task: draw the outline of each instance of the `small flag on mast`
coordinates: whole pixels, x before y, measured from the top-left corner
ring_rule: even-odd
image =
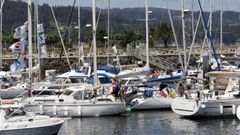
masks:
[[[25,68],[25,64],[24,59],[25,59],[22,55],[15,63],[10,66],[10,70],[13,72],[19,72],[23,69]]]
[[[14,53],[23,53],[25,50],[25,40],[23,37],[21,40],[15,43],[9,47]]]
[[[15,29],[14,38],[16,39],[20,39],[25,38],[26,40],[27,35],[27,31],[26,33],[27,29],[27,26],[25,25],[21,26],[20,26]]]

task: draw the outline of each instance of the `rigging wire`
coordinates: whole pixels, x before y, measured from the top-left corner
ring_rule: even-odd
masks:
[[[57,29],[61,42],[63,49],[66,55],[68,65],[70,69],[72,69],[68,56],[68,54],[65,47],[64,40],[63,39],[58,25],[54,11],[52,7],[53,6],[50,6],[53,17],[56,25]]]
[[[180,60],[180,63],[183,70],[183,61],[181,55],[181,51],[180,51],[178,42],[176,34],[175,29],[172,18],[171,11],[170,10],[168,0],[166,4],[167,4],[168,13],[170,21],[171,26],[173,31],[174,38],[178,53],[178,56]]]

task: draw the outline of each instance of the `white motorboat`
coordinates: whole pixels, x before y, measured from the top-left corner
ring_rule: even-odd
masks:
[[[239,81],[236,77],[240,76],[239,72],[225,72],[221,71],[223,72],[210,72],[209,75],[215,78],[214,81],[214,86],[209,89],[203,90],[199,89],[194,91],[189,91],[185,92],[185,96],[183,97],[179,97],[175,98],[172,102],[171,107],[173,111],[181,116],[188,117],[211,117],[216,116],[214,117],[229,116],[235,116],[237,111],[237,107],[239,106],[240,102],[240,94],[238,81]]]
[[[1,102],[0,111],[0,134],[3,135],[53,135],[58,133],[61,127],[64,122],[62,119],[58,118],[51,118],[48,116],[40,115],[36,115],[32,113],[26,112],[19,108],[23,108],[21,106],[17,105],[16,105],[10,101],[3,101]],[[3,103],[7,103],[4,106]]]
[[[61,95],[45,96],[28,98],[24,103],[25,108],[30,111],[32,111],[39,114],[45,114],[50,116],[69,117],[78,117],[93,116],[95,117],[107,115],[117,115],[125,112],[126,108],[125,107],[125,103],[121,101],[115,101],[115,99],[111,94],[107,95],[105,94],[101,96],[96,96],[95,98],[93,94],[91,93],[95,90],[93,90],[93,86],[88,84],[81,84],[83,85],[68,87]],[[102,92],[104,91],[103,89]]]

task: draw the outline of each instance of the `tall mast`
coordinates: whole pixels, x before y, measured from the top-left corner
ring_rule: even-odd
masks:
[[[30,89],[31,91],[32,79],[32,24],[31,9],[32,0],[28,0],[28,48],[29,52],[28,56],[29,64],[29,79]]]
[[[78,51],[79,54],[77,55],[79,55],[78,61],[78,65],[80,68],[80,62],[81,56],[80,55],[84,55],[82,54],[81,53],[81,47],[82,49],[81,42],[81,15],[80,4],[80,0],[78,0],[78,48],[79,46]]]
[[[2,18],[3,14],[3,6],[4,0],[1,0],[1,7],[0,20],[0,70],[2,70],[2,44],[3,46],[2,41],[2,35],[3,37],[2,30],[2,20],[3,16]]]
[[[193,38],[195,32],[194,29],[195,29],[194,26],[195,28],[194,23],[194,0],[192,0],[192,36]]]
[[[207,23],[207,21],[203,12],[203,10],[200,0],[198,0],[199,8],[200,6],[200,11],[204,26],[205,31],[207,32],[207,36],[211,46],[213,54],[214,54],[215,59],[217,63],[218,69],[218,71],[221,71],[221,65],[220,61],[219,61],[215,50],[213,40],[212,42],[212,37],[209,30]]]
[[[94,57],[93,58],[94,74],[94,88],[96,88],[97,84],[97,63],[96,48],[96,0],[92,0],[92,22],[93,26],[92,30],[93,38],[93,53]]]
[[[182,29],[183,43],[183,47],[184,53],[183,51],[184,55],[183,53],[184,57],[184,70],[187,70],[186,59],[186,47],[185,32],[185,28],[184,13],[184,0],[181,0],[181,7],[182,21]]]
[[[34,2],[33,9],[34,7],[33,15],[34,13],[33,18],[34,16],[33,21],[33,28],[34,32],[33,30],[34,38],[34,42],[33,40],[34,43],[32,47],[33,47],[32,50],[33,48],[33,53],[36,54],[37,54],[37,50],[38,52],[37,47],[37,39],[38,41],[37,37],[38,39],[37,34],[37,24],[38,26],[37,19],[37,10],[36,12],[37,8],[37,2],[38,4],[37,0],[34,0]],[[34,64],[37,64],[35,62],[34,60]]]
[[[149,23],[149,17],[148,4],[148,0],[145,0],[145,14],[146,28],[146,67],[149,67],[149,26],[148,21]]]
[[[220,54],[222,54],[223,38],[223,0],[221,0],[221,5],[220,18]]]
[[[107,44],[107,65],[109,65],[109,59],[110,45],[110,0],[108,0],[108,15],[107,19],[108,17],[108,22],[107,35],[107,41],[108,39]]]
[[[45,75],[42,74],[46,74],[44,73],[46,72],[42,71],[42,66],[44,66],[41,60],[41,56],[42,58],[41,54],[39,42],[38,38],[39,36],[38,28],[39,20],[39,14],[38,9],[39,11],[38,6],[38,0],[35,0],[34,9],[35,10],[34,13],[34,18],[35,16],[34,21],[35,22],[34,25],[35,23],[34,28],[35,28],[34,31],[36,37],[35,38],[35,45],[36,43],[35,47],[37,47],[37,51],[36,49],[35,53],[38,53],[38,58],[37,62],[38,60],[39,69],[38,74],[39,72],[39,80],[42,80],[43,79]]]
[[[213,4],[213,0],[211,0],[210,3],[210,22],[209,26],[210,24],[209,28],[211,36],[212,36],[212,12]]]

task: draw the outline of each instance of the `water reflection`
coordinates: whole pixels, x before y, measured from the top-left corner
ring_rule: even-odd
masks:
[[[155,135],[183,135],[181,134],[193,135],[200,134],[198,135],[221,134],[239,134],[240,128],[240,120],[231,118],[219,119],[211,119],[207,118],[201,119],[193,119],[195,120],[181,118],[177,115],[169,111],[145,111],[143,112],[132,112],[130,116],[115,116],[109,117],[87,118],[78,118],[67,120],[60,131],[59,135],[91,135],[144,135],[148,134]]]

